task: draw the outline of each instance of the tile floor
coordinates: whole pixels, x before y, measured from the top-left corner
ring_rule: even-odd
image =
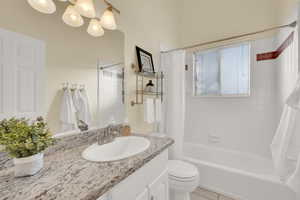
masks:
[[[191,198],[191,200],[235,200],[231,198],[230,198],[214,192],[206,190],[207,189],[198,188],[192,193]]]

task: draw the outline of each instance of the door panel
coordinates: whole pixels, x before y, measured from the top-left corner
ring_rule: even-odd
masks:
[[[43,99],[44,81],[43,74],[45,65],[44,61],[45,57],[45,46],[43,42],[20,34],[0,29],[0,119],[11,117],[24,117],[33,119],[43,114]]]
[[[150,186],[150,200],[169,200],[169,193],[168,176],[168,172],[166,169],[161,175],[161,176],[156,179]]]
[[[148,189],[145,189],[142,193],[137,196],[136,200],[149,200],[149,193]]]
[[[17,113],[21,114],[21,115],[25,114],[30,115],[35,113],[36,111],[36,83],[36,73],[33,71],[20,68],[19,70],[18,68],[17,79]]]

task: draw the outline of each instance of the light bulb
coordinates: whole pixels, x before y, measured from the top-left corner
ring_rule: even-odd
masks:
[[[96,17],[96,13],[94,5],[93,0],[77,0],[75,6],[76,10],[83,16],[90,18],[94,18]]]
[[[90,23],[88,27],[87,32],[91,35],[95,37],[99,37],[104,35],[104,31],[99,20],[97,19],[92,19],[90,22]]]
[[[46,14],[51,14],[55,12],[56,10],[56,6],[53,1],[54,0],[27,0],[27,1],[30,5],[31,7],[40,12]]]
[[[65,12],[62,17],[64,22],[68,25],[74,27],[79,27],[83,25],[84,23],[83,19],[74,7],[75,6],[69,5],[71,6],[68,6]]]
[[[114,15],[112,11],[112,8],[108,8],[103,14],[101,18],[101,23],[103,27],[110,30],[114,30],[118,28],[117,27]]]

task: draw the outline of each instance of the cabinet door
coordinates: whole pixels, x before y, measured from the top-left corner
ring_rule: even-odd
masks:
[[[149,193],[148,189],[146,189],[140,194],[139,194],[135,200],[149,200]]]
[[[112,200],[111,193],[109,192],[105,194],[98,198],[97,200]]]
[[[169,200],[169,193],[168,176],[168,171],[166,170],[150,185],[149,189],[150,193],[150,200]]]

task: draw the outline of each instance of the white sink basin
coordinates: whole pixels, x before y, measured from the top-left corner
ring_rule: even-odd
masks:
[[[127,158],[138,154],[148,149],[150,145],[150,141],[142,137],[130,136],[128,137],[120,137],[116,138],[113,142],[106,144],[102,145],[94,144],[89,147],[83,151],[82,156],[85,159],[89,161],[98,162],[104,162],[115,161]]]

